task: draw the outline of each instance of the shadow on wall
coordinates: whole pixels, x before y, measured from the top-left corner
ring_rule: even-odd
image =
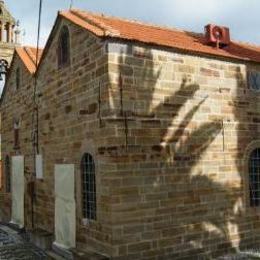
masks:
[[[251,190],[248,182],[249,178],[249,161],[247,161],[246,154],[248,147],[254,141],[259,140],[259,131],[258,127],[259,117],[257,102],[258,104],[258,99],[255,93],[250,90],[247,86],[246,77],[240,67],[236,67],[235,75],[237,83],[236,92],[237,90],[236,96],[233,101],[233,111],[237,125],[237,148],[235,156],[236,160],[236,167],[240,177],[241,182],[240,185],[240,195],[243,202],[243,208],[247,211],[245,216],[242,211],[241,214],[234,214],[234,221],[241,233],[239,247],[241,249],[248,249],[248,245],[252,244],[258,251],[257,245],[259,245],[260,219],[259,213],[257,212],[257,208],[251,207],[250,209],[249,201],[246,201],[249,197]],[[243,51],[251,52],[252,51],[245,48]],[[245,73],[249,70],[247,65]],[[248,223],[248,219],[250,219],[250,223]]]
[[[212,249],[217,252],[224,252],[228,250],[237,250],[249,241],[245,235],[240,236],[239,233],[245,232],[247,223],[243,212],[243,169],[241,163],[246,146],[253,137],[248,138],[238,136],[237,147],[241,147],[236,154],[237,167],[241,180],[240,184],[229,181],[221,180],[219,169],[229,167],[224,158],[232,153],[232,149],[222,150],[222,146],[213,144],[216,139],[221,143],[224,135],[224,123],[222,118],[211,119],[199,124],[195,120],[197,113],[207,101],[208,97],[200,94],[200,85],[193,83],[188,74],[183,73],[182,84],[174,86],[163,79],[171,79],[172,73],[162,68],[153,58],[151,51],[133,52],[132,47],[128,47],[127,51],[120,55],[119,61],[122,80],[122,90],[125,115],[130,119],[135,122],[133,132],[140,130],[145,134],[141,139],[147,139],[150,143],[142,148],[146,155],[142,157],[146,163],[158,161],[162,169],[158,171],[158,183],[154,183],[155,190],[167,191],[167,198],[160,202],[161,208],[156,210],[154,214],[163,214],[172,210],[172,219],[162,230],[160,239],[168,239],[180,249],[182,244],[191,254],[197,254],[212,256]],[[237,68],[236,75],[238,93],[243,93],[246,85],[241,70]],[[231,106],[236,118],[236,122],[240,122],[242,106],[235,107],[232,102]],[[133,61],[132,57],[125,55],[127,53],[141,58],[137,67],[129,68]],[[204,158],[210,145],[211,147],[211,162]],[[154,132],[160,134],[159,142],[153,143],[158,138],[147,138],[154,136]],[[173,89],[177,90],[166,98],[165,96]],[[242,95],[233,98],[240,101]],[[158,83],[162,87],[158,91]],[[129,147],[135,143],[129,142]],[[163,174],[164,181],[160,181]],[[164,62],[165,57],[160,57]]]

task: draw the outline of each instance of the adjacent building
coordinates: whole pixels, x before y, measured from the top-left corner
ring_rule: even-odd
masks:
[[[208,258],[223,254],[229,251],[258,246],[260,241],[259,200],[260,145],[259,134],[260,47],[231,41],[227,28],[208,26],[206,35],[165,28],[76,10],[59,13],[45,48],[38,52],[39,65],[36,70],[37,50],[26,47],[16,49],[1,101],[2,129],[2,153],[4,160],[4,172],[3,179],[5,204],[1,208],[3,217],[29,229],[40,229],[54,234],[54,247],[86,251],[93,251],[113,259],[179,259],[195,257]]]
[[[3,0],[1,0],[0,3],[0,87],[1,91],[2,91],[5,79],[5,74],[7,70],[7,69],[10,65],[14,51],[14,47],[19,46],[20,41],[19,37],[20,35],[19,22],[14,19],[14,18],[9,11]],[[1,167],[0,168],[0,179],[2,179],[1,174],[2,174]],[[1,180],[0,183],[0,190],[2,186]],[[0,144],[1,142],[1,134],[0,136]],[[0,162],[1,160],[1,153],[0,155]],[[1,199],[0,197],[0,201],[1,203]]]
[[[13,87],[5,87],[2,94],[2,99],[4,99],[6,104],[5,109],[6,113],[1,114],[4,123],[2,131],[9,134],[4,138],[5,140],[3,146],[9,150],[3,149],[3,151],[9,151],[3,153],[3,163],[2,165],[5,170],[5,175],[2,179],[3,188],[2,191],[4,199],[2,202],[5,206],[1,207],[0,211],[2,211],[2,220],[6,221],[10,220],[11,208],[11,166],[12,156],[20,154],[21,143],[22,145],[22,151],[27,160],[26,161],[26,167],[30,167],[25,169],[24,170],[24,176],[28,182],[30,181],[29,168],[33,169],[32,135],[32,131],[31,129],[34,104],[33,93],[34,95],[34,79],[33,75],[36,69],[36,57],[37,49],[30,47],[16,47],[9,72],[7,76],[6,85],[10,85]],[[41,56],[41,49],[38,55]]]

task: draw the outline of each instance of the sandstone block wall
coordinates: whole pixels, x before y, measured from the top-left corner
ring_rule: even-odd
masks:
[[[249,196],[247,158],[251,150],[259,145],[259,96],[247,87],[247,71],[260,69],[258,65],[178,53],[172,50],[162,50],[132,43],[126,44],[101,40],[74,25],[64,21],[58,25],[38,71],[39,117],[39,149],[43,156],[44,179],[36,182],[36,202],[34,206],[35,226],[54,233],[54,165],[62,163],[75,164],[77,215],[77,247],[84,250],[89,249],[108,255],[115,259],[157,259],[161,257],[172,259],[195,257],[213,257],[233,249],[259,245],[259,213],[248,205]],[[18,91],[14,91],[15,77],[11,76],[2,108],[2,155],[19,153],[25,155],[25,175],[29,179],[33,170],[31,135],[31,104],[32,79],[23,71],[23,87]],[[84,224],[81,207],[81,177],[80,164],[82,156],[87,152],[95,157],[97,188],[97,220]],[[59,30],[65,23],[70,29],[71,60],[69,66],[59,69],[57,65],[57,51]],[[21,116],[20,151],[13,150],[13,117]],[[31,216],[30,197],[26,192],[26,226],[30,227]]]
[[[104,147],[100,152],[109,158],[115,167],[107,176],[111,199],[112,231],[115,255],[123,257],[128,254],[129,259],[156,259],[159,255],[169,256],[169,259],[188,258],[192,256],[209,257],[218,255],[233,249],[259,245],[259,215],[257,210],[249,207],[249,194],[247,156],[258,143],[259,127],[257,123],[259,119],[259,96],[247,86],[247,71],[260,69],[256,65],[181,54],[170,51],[157,50],[142,46],[111,43],[109,49],[110,104],[111,114],[103,120],[108,124],[116,126],[117,134],[108,147]],[[120,92],[120,81],[122,81],[122,89]]]
[[[38,88],[41,94],[39,101],[39,146],[40,152],[43,156],[44,170],[44,180],[37,182],[37,202],[35,210],[36,225],[54,233],[54,164],[75,164],[76,192],[75,196],[77,205],[77,243],[79,248],[92,248],[96,251],[110,255],[112,250],[111,239],[111,213],[109,209],[108,199],[106,186],[103,182],[103,177],[106,173],[106,162],[98,153],[98,147],[107,142],[111,136],[115,135],[116,128],[101,127],[100,115],[109,109],[107,51],[104,42],[78,27],[64,21],[58,27],[52,42],[38,70]],[[89,153],[95,158],[97,190],[97,220],[87,224],[83,223],[81,192],[81,177],[80,164],[84,153]],[[63,25],[68,26],[70,34],[70,65],[58,69],[57,54],[59,31]]]
[[[1,191],[4,201],[0,209],[3,211],[2,218],[7,221],[10,221],[11,215],[11,193],[7,190],[6,169],[6,158],[8,155],[11,163],[11,156],[23,154],[25,158],[25,168],[24,175],[26,182],[26,193],[27,191],[27,183],[30,183],[33,164],[32,147],[32,127],[31,129],[32,120],[33,98],[32,99],[33,91],[33,80],[31,75],[18,57],[16,56],[9,79],[8,79],[6,91],[3,95],[5,96],[1,105],[1,134],[2,170],[3,171],[2,178],[2,187]],[[20,121],[19,140],[19,147],[15,148],[14,139],[14,125],[15,121]],[[29,197],[25,195],[26,213],[25,223],[30,226],[30,218],[29,214],[31,206]],[[16,70],[19,66],[20,70],[20,86],[17,90],[16,83]]]

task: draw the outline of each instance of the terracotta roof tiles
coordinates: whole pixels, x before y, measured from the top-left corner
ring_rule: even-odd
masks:
[[[36,69],[36,61],[37,49],[33,47],[23,46],[25,47],[17,47],[15,50],[16,52],[24,63],[26,67],[29,71],[31,74],[35,73]],[[39,49],[39,51],[38,56],[39,54],[38,60],[38,64],[41,57],[43,49]]]
[[[211,55],[242,60],[248,60],[258,62],[260,62],[260,46],[256,46],[248,44],[232,41],[229,46],[221,49],[207,45],[203,34],[189,32],[146,24],[135,21],[131,21],[118,18],[101,15],[75,9],[68,11],[60,12],[59,15],[84,28],[90,31],[94,34],[100,37],[112,37],[131,41],[135,41],[164,47],[168,47],[194,53]]]

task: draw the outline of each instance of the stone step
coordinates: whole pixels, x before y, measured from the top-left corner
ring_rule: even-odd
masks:
[[[50,251],[46,251],[46,253],[48,257],[49,260],[67,260],[65,258],[57,254],[53,251],[49,250]]]
[[[52,246],[53,240],[53,234],[50,233],[44,230],[40,229],[38,229],[31,231],[29,234],[29,238],[31,243],[35,244],[35,245],[43,250],[50,250]]]
[[[53,243],[52,245],[52,249],[51,252],[52,250],[55,254],[60,256],[67,260],[74,260],[73,255],[73,253],[69,250],[64,248],[57,245],[55,244],[57,243]]]
[[[75,249],[67,250],[57,247],[54,243],[54,245],[52,245],[52,250],[48,251],[48,256],[54,257],[53,258],[53,259],[58,260],[108,260],[109,258],[105,256],[98,254],[97,253],[88,251],[89,252],[82,252]]]
[[[72,258],[67,258],[60,255],[53,251],[46,251],[46,253],[48,257],[49,260],[66,260],[70,259],[77,260],[108,260],[109,258],[90,252],[86,253],[79,252],[75,253],[74,252]]]
[[[73,256],[73,260],[108,260],[109,258],[105,256],[98,254],[94,252],[81,252],[76,250],[72,250]]]

